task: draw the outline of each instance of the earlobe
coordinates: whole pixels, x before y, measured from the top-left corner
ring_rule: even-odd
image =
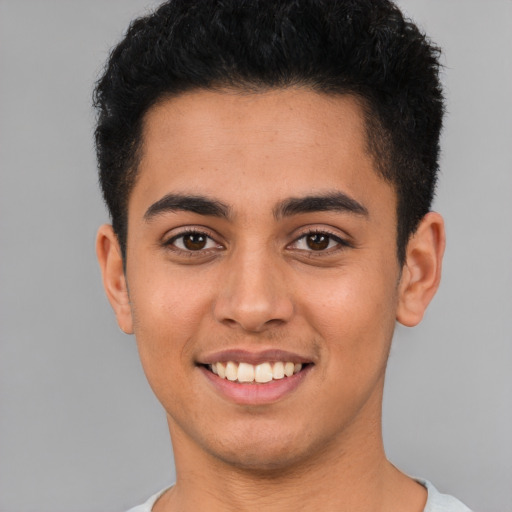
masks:
[[[399,293],[396,320],[406,326],[412,327],[420,322],[428,305],[438,289],[441,276],[442,262],[445,246],[445,234],[443,218],[437,213],[431,211],[421,221],[416,231],[408,242],[405,261],[399,286]]]
[[[118,324],[122,331],[128,334],[133,334],[133,325],[131,308],[121,252],[118,240],[111,225],[104,224],[100,227],[97,234],[96,245],[97,258],[101,269],[104,288],[108,299],[115,313]]]

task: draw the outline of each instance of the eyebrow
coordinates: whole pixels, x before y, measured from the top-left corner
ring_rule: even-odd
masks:
[[[354,199],[342,192],[331,192],[331,193],[286,199],[277,205],[273,210],[274,217],[278,219],[300,214],[324,211],[346,212],[367,217],[369,212],[364,206]],[[186,211],[202,215],[230,219],[230,207],[221,201],[199,195],[171,194],[166,195],[151,205],[144,214],[144,219],[148,222],[160,214],[182,211]]]
[[[218,217],[227,219],[230,215],[230,208],[225,204],[217,200],[213,200],[203,196],[197,195],[171,194],[167,194],[159,200],[152,204],[146,211],[144,215],[144,220],[149,221],[161,214],[179,211],[184,211],[196,213],[201,215]]]
[[[297,198],[290,198],[277,205],[273,212],[276,219],[287,217],[299,214],[323,211],[345,212],[368,217],[369,215],[367,208],[357,201],[344,193],[340,192],[332,192],[326,194],[314,195]]]

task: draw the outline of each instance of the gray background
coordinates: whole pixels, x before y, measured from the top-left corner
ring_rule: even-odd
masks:
[[[104,296],[94,253],[95,228],[107,219],[97,188],[92,138],[94,117],[90,105],[91,89],[111,46],[120,38],[130,19],[156,5],[147,0],[0,0],[0,330],[0,511],[5,512],[114,512],[130,507],[173,480],[172,456],[164,414],[150,391],[138,362],[134,339],[120,333]],[[481,512],[512,512],[512,149],[512,2],[508,0],[401,0],[400,5],[445,49],[444,60],[448,113],[443,139],[442,175],[435,207],[445,215],[449,238],[442,286],[422,324],[414,329],[399,328],[392,351],[384,407],[384,433],[389,458],[410,474],[426,477]]]

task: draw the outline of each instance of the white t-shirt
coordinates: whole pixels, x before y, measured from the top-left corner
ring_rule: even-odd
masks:
[[[471,510],[454,497],[444,494],[439,493],[435,487],[428,481],[421,479],[416,479],[419,483],[425,486],[428,492],[427,502],[423,512],[471,512]],[[128,512],[151,512],[153,506],[157,500],[167,489],[165,489],[151,497],[143,504],[130,509]]]

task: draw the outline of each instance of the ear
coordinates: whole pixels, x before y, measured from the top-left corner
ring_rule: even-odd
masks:
[[[133,334],[133,325],[131,308],[121,252],[118,240],[111,225],[104,224],[100,227],[97,234],[96,247],[97,256],[101,270],[104,288],[109,301],[115,313],[120,329],[127,334]]]
[[[442,262],[445,246],[445,232],[443,219],[438,213],[430,212],[423,218],[414,234],[409,241],[406,250],[406,257],[399,286],[399,295],[396,319],[403,325],[411,327],[416,325],[422,320],[425,310],[436,292],[439,286],[441,276]]]

